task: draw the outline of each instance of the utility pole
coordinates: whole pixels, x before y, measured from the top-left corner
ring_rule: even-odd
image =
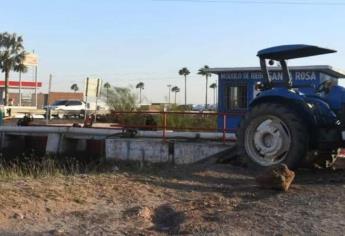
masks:
[[[38,103],[37,88],[37,83],[38,85],[37,78],[37,73],[38,67],[36,64],[35,69],[35,102],[36,110],[38,108],[38,104],[36,103]]]
[[[85,98],[85,108],[84,117],[84,121],[86,120],[88,105],[88,98],[89,82],[89,77],[86,78],[85,87],[85,96],[84,94]]]
[[[35,88],[34,86],[35,90],[35,106],[37,110],[38,106],[37,108],[38,103],[37,105],[38,101],[37,91],[38,77],[37,79],[38,73],[38,65],[36,64],[34,68],[34,74]],[[35,51],[34,49],[32,53],[33,53],[34,55]]]
[[[187,75],[186,74],[184,75],[185,81],[184,80],[185,86],[185,108],[183,109],[186,109],[187,103]]]
[[[53,77],[51,73],[49,76],[48,92],[48,101],[47,102],[49,106],[49,98],[51,90],[52,81],[52,77]]]
[[[19,71],[19,106],[23,105],[22,104],[22,96],[21,91],[22,93],[21,88],[22,84],[21,80],[22,74],[21,76],[21,71]]]
[[[169,91],[168,92],[168,103],[170,106],[171,101],[170,103],[171,99],[171,89],[172,85],[170,84],[167,85]]]

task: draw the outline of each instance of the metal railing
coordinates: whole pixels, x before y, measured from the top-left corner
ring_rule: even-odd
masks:
[[[224,144],[227,140],[226,134],[229,132],[235,133],[237,129],[235,128],[228,128],[228,117],[234,115],[242,115],[245,113],[239,112],[231,112],[233,113],[225,112],[200,112],[178,111],[174,112],[170,111],[134,111],[130,112],[124,111],[113,111],[111,116],[115,116],[119,122],[117,122],[111,126],[115,128],[130,129],[158,130],[162,130],[162,137],[163,141],[167,141],[167,131],[183,131],[200,132],[204,131],[213,132],[222,132],[222,141]],[[173,116],[194,116],[197,118],[204,117],[205,119],[210,116],[216,118],[212,121],[214,122],[214,127],[202,127],[188,126],[178,127],[170,126],[168,120]],[[120,120],[123,117],[133,115],[138,115],[142,119],[149,115],[153,118],[153,116],[158,116],[161,121],[160,124],[129,124]],[[221,116],[223,122],[222,127],[218,127],[218,120]]]

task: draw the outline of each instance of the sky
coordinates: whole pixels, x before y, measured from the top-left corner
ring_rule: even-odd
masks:
[[[205,79],[197,74],[198,69],[206,65],[217,67],[258,66],[257,50],[277,45],[299,43],[316,45],[337,49],[339,53],[290,61],[292,65],[328,64],[341,69],[345,69],[345,1],[309,0],[204,0],[40,0],[26,0],[8,1],[0,0],[1,11],[0,18],[0,32],[16,33],[24,37],[24,45],[27,51],[35,51],[39,56],[38,79],[44,83],[41,92],[47,92],[49,73],[53,76],[52,91],[70,91],[71,84],[76,83],[83,89],[85,77],[96,77],[115,86],[134,86],[139,82],[144,82],[145,86],[143,93],[146,102],[163,102],[167,100],[168,92],[168,83],[182,88],[177,100],[182,103],[184,86],[183,78],[177,74],[181,67],[188,67],[191,72],[187,85],[188,103],[204,103]],[[30,70],[25,76],[25,80],[33,80],[33,74]],[[19,76],[12,72],[11,76],[15,81]],[[210,84],[216,80],[215,75],[210,78]],[[212,102],[212,93],[210,89],[209,98]]]

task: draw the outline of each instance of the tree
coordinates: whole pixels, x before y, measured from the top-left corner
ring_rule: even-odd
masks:
[[[184,76],[185,84],[184,82],[185,86],[185,107],[187,104],[187,75],[191,74],[190,73],[190,71],[185,67],[179,70],[179,75]]]
[[[206,80],[206,86],[205,101],[205,109],[207,109],[208,105],[208,78],[211,77],[211,73],[207,70],[209,70],[209,66],[205,65],[203,68],[199,69],[198,74],[204,76],[205,76]]]
[[[71,89],[72,90],[76,93],[79,89],[78,85],[76,84],[72,84]]]
[[[143,103],[142,102],[142,91],[144,88],[144,83],[143,82],[139,82],[136,86],[136,89],[139,89],[139,104]]]
[[[112,110],[117,111],[134,111],[136,107],[137,96],[133,93],[131,89],[130,88],[110,87],[108,93],[109,91],[109,98],[107,104]]]
[[[108,104],[109,94],[109,90],[111,87],[111,85],[107,82],[106,82],[103,87],[106,89],[106,100]]]
[[[217,84],[216,83],[212,83],[210,86],[211,89],[213,89],[213,95],[214,99],[213,103],[216,104],[216,92]]]
[[[26,72],[26,67],[24,63],[26,53],[24,49],[22,36],[17,36],[15,33],[11,34],[6,32],[0,34],[0,67],[1,71],[5,74],[5,94],[4,105],[8,105],[8,82],[10,71],[21,72]]]
[[[180,88],[176,86],[172,87],[171,91],[175,93],[175,106],[176,104],[176,99],[177,93],[181,92],[180,91]]]

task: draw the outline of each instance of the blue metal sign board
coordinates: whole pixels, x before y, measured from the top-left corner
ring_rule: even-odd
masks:
[[[261,80],[263,76],[260,70],[254,71],[255,70],[231,71],[223,70],[225,71],[217,71],[219,83],[218,90],[218,111],[221,112],[232,113],[226,117],[226,129],[230,132],[234,132],[239,126],[240,121],[243,115],[247,110],[248,105],[255,97],[259,93],[255,89],[256,83]],[[299,87],[298,90],[303,93],[308,94],[313,94],[320,83],[321,83],[325,80],[331,79],[338,79],[320,71],[310,69],[312,70],[291,70],[290,74],[294,85]],[[281,71],[272,71],[270,73],[273,83],[283,82],[283,75]],[[223,130],[224,123],[223,116],[219,116],[218,121],[218,128]]]

